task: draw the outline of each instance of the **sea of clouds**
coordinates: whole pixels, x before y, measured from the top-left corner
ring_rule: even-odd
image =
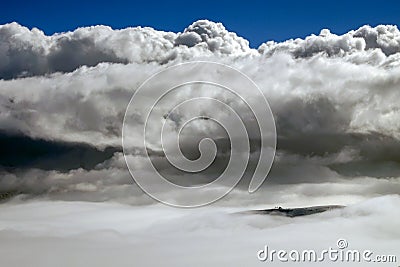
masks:
[[[322,249],[334,245],[338,238],[347,238],[351,247],[373,249],[383,254],[397,254],[400,243],[399,221],[400,158],[400,33],[397,27],[389,25],[365,26],[338,36],[325,29],[318,34],[279,43],[270,41],[255,49],[250,47],[248,41],[225,29],[223,24],[202,20],[193,23],[181,33],[165,32],[140,27],[114,30],[106,26],[87,27],[47,36],[37,28],[29,29],[14,22],[0,26],[0,128],[2,144],[8,143],[9,151],[2,151],[1,164],[0,192],[15,196],[0,206],[0,256],[7,266],[227,266],[249,266],[263,264],[256,259],[256,252],[266,244],[280,248]],[[122,154],[121,131],[126,107],[135,90],[150,76],[170,66],[193,60],[202,60],[223,63],[238,69],[255,81],[269,102],[277,128],[277,153],[270,175],[259,191],[253,194],[247,192],[248,174],[233,192],[215,205],[193,210],[174,209],[157,203],[145,194],[132,182]],[[233,211],[278,206],[295,206],[337,204],[350,205],[345,209],[302,218],[284,218],[264,216],[232,216]],[[190,125],[186,135],[187,155],[198,154],[197,143],[190,142],[204,136],[217,137],[222,148],[226,147],[225,136],[207,120]],[[159,143],[154,143],[150,155],[159,161],[158,166],[177,180],[206,183],[223,169],[224,161],[206,173],[188,177],[172,170],[159,150]],[[198,106],[166,118],[177,125],[196,114],[217,116],[222,112],[210,106]],[[215,91],[213,97],[228,100],[231,106],[242,109],[241,104],[228,98],[225,92]],[[196,96],[198,88],[190,88],[181,95],[182,99]],[[163,191],[166,196],[173,198],[189,198],[193,196]],[[136,168],[141,169],[145,155],[137,154],[135,158]],[[257,158],[257,148],[253,148],[249,173]],[[132,126],[142,130],[144,122],[138,117]],[[166,113],[171,108],[167,101],[158,108]],[[250,141],[257,144],[256,134]]]

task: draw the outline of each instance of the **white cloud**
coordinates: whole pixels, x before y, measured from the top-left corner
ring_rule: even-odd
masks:
[[[92,66],[102,62],[121,63],[144,63],[155,62],[161,64],[174,60],[188,59],[197,57],[220,55],[238,56],[257,53],[249,48],[248,41],[225,29],[223,25],[204,20],[195,22],[182,33],[177,33],[157,31],[151,28],[145,27],[128,28],[120,30],[114,30],[106,26],[98,26],[79,28],[72,32],[61,33],[47,36],[41,31],[35,28],[31,30],[16,23],[5,24],[0,26],[0,78],[8,79],[57,72],[70,72],[83,65]]]
[[[400,33],[396,26],[388,25],[382,25],[375,27],[365,26],[342,35],[336,35],[325,29],[318,35],[312,35],[302,39],[289,40],[281,43],[270,41],[263,44],[257,50],[249,48],[249,42],[233,32],[228,32],[221,23],[216,23],[205,20],[200,20],[187,27],[182,33],[162,32],[146,27],[127,28],[120,30],[114,30],[106,26],[96,26],[76,29],[75,31],[46,36],[43,32],[35,28],[31,30],[16,23],[7,24],[0,26],[0,78],[6,79],[57,72],[69,72],[83,65],[94,66],[101,62],[120,63],[145,63],[154,62],[162,64],[172,61],[178,61],[206,57],[223,57],[227,56],[232,58],[270,56],[275,53],[280,52],[289,53],[297,58],[307,58],[320,54],[330,57],[339,57],[352,62],[378,65],[387,64],[400,50]]]
[[[369,57],[362,52],[367,51],[369,55],[381,52],[387,56],[393,55],[400,52],[400,33],[396,25],[380,25],[376,27],[365,25],[357,30],[353,30],[342,35],[337,35],[332,33],[327,29],[322,30],[319,35],[313,35],[309,36],[304,39],[293,39],[280,43],[270,41],[263,44],[258,48],[259,52],[265,55],[270,55],[277,52],[288,52],[298,58],[306,58],[314,56],[318,54],[323,54],[332,57],[336,57],[351,58],[355,55],[363,55],[364,59]],[[375,61],[362,61],[365,63],[372,63],[377,64],[381,63],[379,59],[375,57]],[[379,55],[380,59],[385,58]]]
[[[257,252],[266,245],[271,249],[299,250],[312,249],[319,251],[330,247],[337,248],[336,241],[340,238],[346,238],[349,250],[371,250],[375,254],[398,255],[400,235],[398,227],[400,201],[398,196],[386,196],[365,201],[350,206],[342,210],[337,210],[307,217],[287,218],[272,216],[255,215],[243,216],[229,214],[237,209],[210,207],[196,210],[176,209],[159,205],[143,208],[123,205],[114,203],[54,202],[40,201],[16,204],[9,203],[0,207],[0,255],[4,264],[9,265],[50,266],[107,266],[111,265],[122,266],[138,265],[143,266],[210,266],[233,265],[258,266],[268,262],[260,263],[257,258]],[[281,266],[309,266],[311,263],[285,262]],[[361,263],[343,263],[344,266],[359,266]],[[277,260],[271,264],[280,265]]]

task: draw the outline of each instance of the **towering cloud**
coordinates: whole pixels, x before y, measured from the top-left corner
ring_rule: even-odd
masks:
[[[242,55],[256,52],[249,48],[248,41],[225,29],[221,23],[214,23],[207,21],[197,21],[190,26],[182,33],[164,32],[145,27],[128,28],[121,30],[114,30],[106,26],[97,26],[78,29],[72,32],[63,33],[47,36],[41,31],[35,28],[31,30],[16,23],[12,23],[0,26],[0,39],[1,43],[0,52],[0,78],[9,79],[28,76],[41,75],[56,72],[70,72],[84,65],[89,66],[94,66],[101,62],[118,63],[146,63],[155,62],[159,64],[163,64],[175,59],[181,59],[206,56],[210,56],[214,53],[224,55]]]

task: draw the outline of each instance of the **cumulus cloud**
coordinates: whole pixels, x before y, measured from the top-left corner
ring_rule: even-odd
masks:
[[[47,36],[37,28],[29,29],[16,23],[5,24],[0,26],[0,78],[9,79],[28,76],[41,75],[56,72],[70,72],[82,66],[94,66],[101,62],[120,63],[144,63],[155,62],[159,64],[163,64],[176,59],[188,59],[196,56],[201,57],[215,55],[233,55],[237,56],[255,53],[249,46],[248,41],[227,30],[221,23],[214,23],[204,20],[195,22],[182,33],[162,32],[146,27],[127,28],[120,30],[114,30],[107,26],[96,26],[76,29],[72,32],[61,33]]]
[[[239,37],[233,32],[228,32],[222,24],[223,23],[210,23],[210,21],[205,20],[201,20],[194,23],[185,29],[183,33],[179,34],[175,40],[175,45],[184,45],[188,47],[201,46],[206,45],[206,48],[213,52],[219,52],[223,54],[227,54],[232,55],[243,53],[244,54],[251,53],[251,49],[249,47],[249,42],[243,38]]]
[[[365,26],[341,35],[332,34],[328,29],[323,29],[319,35],[312,35],[302,39],[289,40],[281,43],[270,41],[263,44],[257,49],[250,49],[248,41],[232,32],[227,31],[221,23],[215,23],[205,20],[200,20],[187,27],[182,33],[162,32],[146,27],[127,28],[120,30],[114,30],[106,26],[96,26],[77,29],[73,32],[59,33],[51,36],[47,36],[37,28],[29,29],[16,23],[5,24],[0,26],[0,78],[8,79],[59,72],[70,72],[82,66],[94,66],[101,62],[120,63],[145,63],[154,62],[162,64],[172,61],[215,56],[222,57],[227,56],[235,58],[239,57],[268,56],[280,52],[289,53],[297,58],[307,58],[320,54],[330,57],[341,57],[352,62],[374,64],[391,64],[398,59],[398,53],[400,49],[400,34],[397,26],[387,25],[380,25],[376,27]]]
[[[225,29],[223,24],[202,20],[189,25],[182,33],[164,32],[142,27],[114,30],[106,26],[79,28],[74,31],[47,36],[38,29],[28,29],[16,23],[0,25],[0,131],[6,135],[54,145],[50,150],[62,145],[80,153],[66,153],[58,160],[33,156],[23,159],[35,163],[28,166],[36,169],[21,170],[21,162],[10,161],[7,155],[1,157],[13,170],[3,170],[1,192],[18,192],[28,195],[46,195],[52,198],[101,201],[112,199],[137,204],[154,203],[137,188],[133,187],[121,153],[121,133],[123,117],[130,98],[141,83],[153,74],[177,63],[198,59],[224,63],[239,69],[255,81],[269,101],[277,126],[278,152],[271,174],[264,189],[276,197],[267,186],[316,184],[354,182],[354,187],[362,185],[368,179],[379,194],[394,192],[382,184],[399,178],[400,142],[400,91],[400,58],[399,31],[396,26],[384,25],[375,27],[365,26],[342,35],[336,35],[327,30],[303,39],[289,40],[281,43],[267,42],[256,50],[249,47],[248,41]],[[222,131],[206,119],[188,126],[185,142],[182,147],[188,157],[198,157],[198,139],[207,136],[215,137],[222,151],[215,167],[205,173],[188,178],[167,164],[159,143],[153,142],[150,153],[156,165],[169,175],[172,180],[203,184],[208,182],[219,173],[226,162],[226,153],[229,143]],[[223,116],[223,112],[207,104],[167,115],[173,102],[201,95],[202,87],[194,87],[161,101],[158,109],[159,119],[177,127],[193,114]],[[227,102],[240,113],[248,125],[254,119],[242,103],[222,90],[211,90],[212,96]],[[250,139],[252,155],[249,171],[254,167],[258,154],[259,135],[251,130]],[[132,129],[142,130],[144,122],[139,113],[132,120]],[[144,155],[134,154],[136,165],[140,170]],[[355,195],[374,195],[373,188]],[[341,195],[341,188],[337,187],[333,194]],[[242,97],[252,97],[251,91]],[[60,160],[72,164],[61,165]]]
[[[380,25],[376,27],[365,25],[357,30],[353,30],[342,35],[337,35],[329,31],[329,29],[323,29],[319,35],[313,35],[309,36],[304,39],[293,39],[280,43],[270,41],[263,44],[258,49],[260,53],[268,55],[279,52],[288,52],[298,58],[306,58],[311,57],[317,54],[323,54],[332,57],[336,56],[341,57],[346,57],[353,58],[349,55],[360,54],[365,55],[364,51],[368,51],[377,59],[372,63],[379,63],[379,57],[382,61],[386,57],[397,54],[400,50],[400,33],[396,25]],[[384,54],[378,57],[379,52]]]

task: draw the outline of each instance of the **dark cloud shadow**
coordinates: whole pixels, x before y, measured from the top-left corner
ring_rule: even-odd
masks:
[[[22,135],[14,135],[6,133],[0,133],[0,169],[8,171],[14,171],[20,169],[27,169],[34,168],[46,170],[55,170],[65,172],[74,169],[82,168],[88,170],[93,169],[96,165],[105,161],[113,156],[115,152],[121,151],[121,148],[112,147],[108,147],[103,150],[81,143],[70,143],[59,141],[54,141],[39,139],[34,139],[30,137]]]

